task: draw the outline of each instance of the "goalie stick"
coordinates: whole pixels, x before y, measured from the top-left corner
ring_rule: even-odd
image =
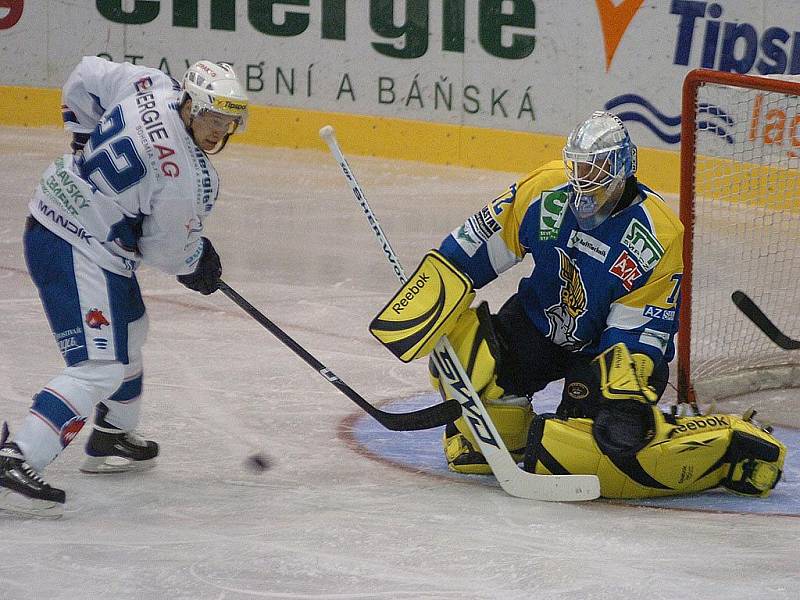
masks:
[[[774,343],[785,350],[795,350],[800,349],[800,340],[796,340],[789,337],[779,330],[755,303],[743,292],[738,290],[733,292],[731,298],[734,303],[744,314],[749,319]]]
[[[293,339],[222,280],[219,280],[217,288],[295,353],[356,404],[387,429],[395,431],[409,431],[436,428],[457,419],[461,413],[461,406],[454,400],[445,403],[406,413],[391,413],[380,410],[369,403]]]
[[[596,475],[545,475],[526,472],[519,467],[510,454],[464,370],[449,340],[444,335],[430,354],[440,375],[440,381],[450,398],[455,398],[461,405],[465,419],[493,473],[503,490],[515,497],[546,501],[576,501],[596,499],[600,494],[599,480]],[[406,276],[400,263],[339,147],[332,126],[324,126],[319,133],[338,163],[369,223],[387,259],[401,283],[405,283]]]

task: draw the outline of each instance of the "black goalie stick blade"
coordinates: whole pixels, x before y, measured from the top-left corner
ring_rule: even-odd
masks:
[[[765,314],[761,310],[744,292],[737,290],[731,296],[733,302],[770,340],[780,347],[786,350],[795,350],[800,349],[800,340],[796,340],[789,337],[779,330]]]
[[[377,408],[368,402],[298,343],[221,279],[217,287],[224,294],[298,356],[318,372],[325,379],[376,420],[387,429],[395,431],[410,431],[436,428],[445,425],[461,416],[461,406],[457,400],[451,399],[443,403],[422,409],[405,413],[388,413]]]

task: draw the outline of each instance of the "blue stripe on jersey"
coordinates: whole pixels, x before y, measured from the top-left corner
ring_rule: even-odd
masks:
[[[122,384],[113,395],[109,397],[109,400],[118,401],[128,401],[140,396],[142,392],[142,388],[143,378],[141,374],[135,378],[124,382]]]
[[[112,316],[113,330],[116,353],[116,358],[124,364],[128,364],[129,360],[128,349],[128,324],[141,318],[145,313],[145,307],[136,277],[133,274],[130,278],[110,272],[104,272],[106,279],[108,294]]]
[[[31,410],[39,415],[54,426],[56,430],[60,431],[67,422],[79,415],[72,410],[62,399],[46,390],[43,390],[34,396],[33,402]]]
[[[75,280],[72,246],[30,217],[23,237],[27,267],[32,279],[38,289],[42,303],[52,331],[66,364],[70,366],[88,359],[82,316],[77,287]]]

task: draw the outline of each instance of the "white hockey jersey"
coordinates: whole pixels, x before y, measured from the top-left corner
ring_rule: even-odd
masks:
[[[179,115],[180,84],[159,70],[125,63],[113,63],[97,57],[85,57],[71,74],[63,87],[62,108],[66,129],[74,133],[91,134],[82,156],[65,155],[54,161],[44,173],[29,207],[34,218],[108,271],[129,276],[141,261],[170,274],[180,275],[193,272],[202,251],[201,235],[204,220],[212,209],[218,193],[218,176],[206,154],[194,143]]]

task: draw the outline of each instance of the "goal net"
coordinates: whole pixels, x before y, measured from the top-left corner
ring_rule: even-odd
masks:
[[[686,228],[678,352],[678,393],[680,402],[706,402],[723,397],[770,388],[800,386],[800,352],[780,350],[734,306],[730,294],[741,289],[790,337],[800,337],[800,112],[800,81],[783,78],[746,76],[700,69],[690,72],[684,82],[681,141],[681,219]]]

